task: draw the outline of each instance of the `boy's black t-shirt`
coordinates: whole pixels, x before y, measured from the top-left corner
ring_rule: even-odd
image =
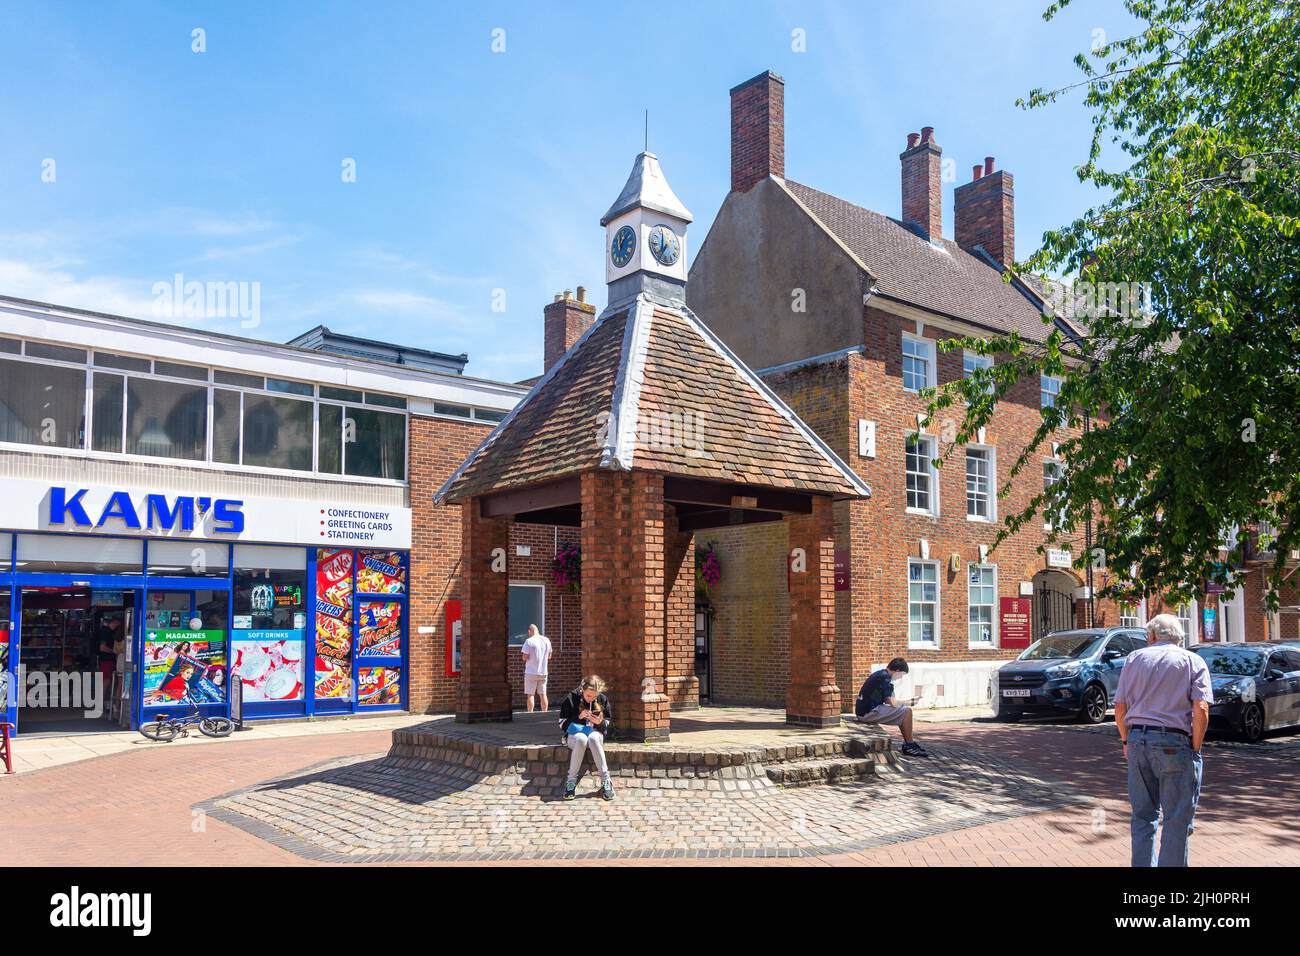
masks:
[[[869,713],[885,701],[894,695],[894,685],[887,668],[882,668],[871,674],[862,687],[855,703],[855,713],[859,718]]]

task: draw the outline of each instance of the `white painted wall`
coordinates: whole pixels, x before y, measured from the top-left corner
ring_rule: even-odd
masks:
[[[918,709],[944,707],[960,707],[986,705],[996,700],[996,695],[992,693],[997,670],[1015,657],[1003,660],[989,661],[909,662],[909,673],[894,685],[898,699],[906,699],[919,695]],[[872,671],[886,666],[887,661],[873,665]]]

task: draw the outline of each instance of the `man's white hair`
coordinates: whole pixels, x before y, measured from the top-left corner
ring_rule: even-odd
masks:
[[[1162,613],[1151,619],[1146,626],[1148,633],[1153,635],[1159,641],[1175,642],[1181,643],[1185,637],[1181,621],[1171,613]]]

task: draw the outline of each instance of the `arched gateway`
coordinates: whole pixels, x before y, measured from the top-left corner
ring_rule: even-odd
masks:
[[[463,506],[462,666],[456,719],[466,722],[511,719],[506,627],[510,522],[581,527],[582,668],[605,676],[618,703],[617,729],[625,740],[667,738],[670,706],[695,700],[693,531],[781,519],[789,525],[790,657],[786,720],[813,726],[839,725],[842,699],[835,681],[833,499],[869,497],[869,488],[685,306],[686,227],[692,218],[667,184],[654,154],[641,153],[623,191],[605,217],[609,305],[594,324],[451,476],[434,500]]]

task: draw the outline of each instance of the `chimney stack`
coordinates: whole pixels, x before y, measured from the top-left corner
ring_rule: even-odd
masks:
[[[1011,174],[1003,170],[995,170],[994,156],[986,156],[982,170],[976,165],[973,180],[956,188],[954,192],[955,221],[954,228],[956,242],[964,249],[970,251],[979,246],[1005,268],[1014,262],[1015,250],[1014,225],[1014,180]]]
[[[926,237],[933,241],[941,240],[942,233],[941,168],[942,150],[935,141],[933,127],[923,127],[920,134],[910,133],[907,139],[908,147],[900,154],[902,191],[902,220],[917,224]]]
[[[731,89],[731,187],[733,192],[746,192],[759,182],[770,176],[784,178],[784,79],[769,70]]]
[[[585,288],[578,285],[578,298],[574,299],[570,291],[555,295],[554,300],[544,307],[544,372],[550,370],[568,350],[594,322],[595,306],[585,302]]]

